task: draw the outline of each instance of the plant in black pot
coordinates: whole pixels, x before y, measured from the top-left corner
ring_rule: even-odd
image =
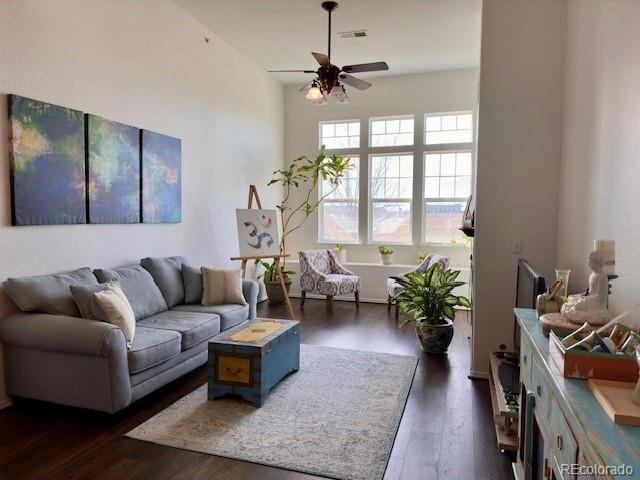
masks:
[[[446,353],[453,337],[453,321],[455,317],[455,306],[471,308],[471,303],[469,299],[463,296],[457,296],[452,293],[454,289],[465,283],[456,280],[461,271],[449,269],[443,271],[439,264],[435,263],[429,267],[425,273],[410,273],[403,276],[393,277],[402,289],[396,296],[401,312],[412,316],[400,324],[401,327],[415,321],[416,325],[416,333],[423,351],[430,353]]]
[[[274,262],[269,263],[261,259],[255,259],[256,266],[261,266],[264,270],[257,278],[264,282],[267,295],[271,305],[279,305],[285,302],[285,294],[277,277],[277,270]],[[295,272],[290,270],[286,270],[282,272],[284,277],[285,285],[288,293],[291,283],[290,276],[295,275]]]

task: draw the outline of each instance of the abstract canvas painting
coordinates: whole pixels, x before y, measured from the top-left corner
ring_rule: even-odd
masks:
[[[86,197],[84,116],[82,112],[15,95],[8,95],[9,115],[11,188],[12,196],[12,224],[21,226],[34,225],[69,224],[86,223]]]
[[[88,163],[88,175],[89,223],[100,224],[140,223],[140,140],[139,129],[93,115],[87,115]]]
[[[181,143],[179,139],[142,129],[142,222],[147,223],[181,223]]]
[[[261,256],[279,255],[279,241],[277,217],[276,210],[252,209],[236,209],[237,224],[240,256]]]

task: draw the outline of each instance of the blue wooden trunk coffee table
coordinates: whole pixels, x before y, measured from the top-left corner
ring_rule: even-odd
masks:
[[[208,344],[208,399],[211,400],[229,394],[239,395],[259,408],[263,405],[270,390],[286,375],[299,370],[300,352],[299,322],[287,320],[255,319],[257,320],[228,330],[212,338]]]

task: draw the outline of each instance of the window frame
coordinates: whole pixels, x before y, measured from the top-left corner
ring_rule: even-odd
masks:
[[[442,150],[443,146],[447,149],[456,149],[456,146],[466,145],[470,146],[474,144],[475,132],[475,112],[471,110],[460,110],[458,111],[436,112],[425,113],[423,119],[422,146],[429,149],[433,148],[438,150]],[[431,143],[427,143],[427,132],[426,128],[427,122],[427,118],[430,117],[457,115],[464,115],[471,115],[471,141],[465,142]]]
[[[368,155],[367,196],[368,203],[367,222],[367,243],[373,245],[379,245],[410,246],[414,245],[413,238],[413,216],[414,210],[413,205],[415,194],[415,151],[393,152],[382,151],[376,152],[370,151]],[[396,198],[374,199],[372,192],[372,169],[373,157],[380,157],[397,156],[412,156],[412,196],[408,198]],[[373,208],[375,203],[409,203],[409,242],[396,242],[373,240]],[[382,149],[387,147],[372,147]],[[414,125],[414,134],[415,132],[415,123]]]
[[[359,147],[353,147],[335,148],[331,149],[327,148],[326,151],[339,152],[358,150],[362,148],[362,119],[345,119],[343,120],[334,120],[318,121],[318,148],[323,148],[323,142],[322,129],[323,125],[349,123],[359,123]],[[332,138],[340,138],[335,136]],[[349,136],[345,137],[349,139]]]
[[[362,156],[358,153],[348,153],[342,155],[352,157],[358,157],[358,197],[354,199],[350,198],[330,198],[325,199],[319,203],[317,213],[317,243],[335,245],[335,244],[348,245],[357,245],[362,243],[362,239],[359,219],[361,206],[360,197],[360,192],[362,169]],[[325,202],[334,203],[356,203],[358,211],[357,227],[357,236],[356,240],[345,240],[329,239],[324,236],[323,220],[324,216],[324,206]],[[322,181],[318,181],[317,196],[318,202],[322,197]],[[330,151],[343,150],[348,149],[333,149]],[[350,150],[357,150],[352,148]]]
[[[416,114],[401,114],[399,115],[377,116],[369,117],[368,122],[367,149],[396,149],[398,148],[403,149],[411,147],[416,147]],[[388,120],[402,120],[405,119],[413,119],[413,139],[412,143],[403,145],[395,145],[373,146],[373,134],[372,123],[373,121]]]

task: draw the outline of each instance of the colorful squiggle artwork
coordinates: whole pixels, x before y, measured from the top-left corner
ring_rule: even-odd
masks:
[[[240,250],[240,256],[275,255],[279,253],[279,246],[276,216],[276,210],[268,210],[238,209],[237,212],[238,233]]]

